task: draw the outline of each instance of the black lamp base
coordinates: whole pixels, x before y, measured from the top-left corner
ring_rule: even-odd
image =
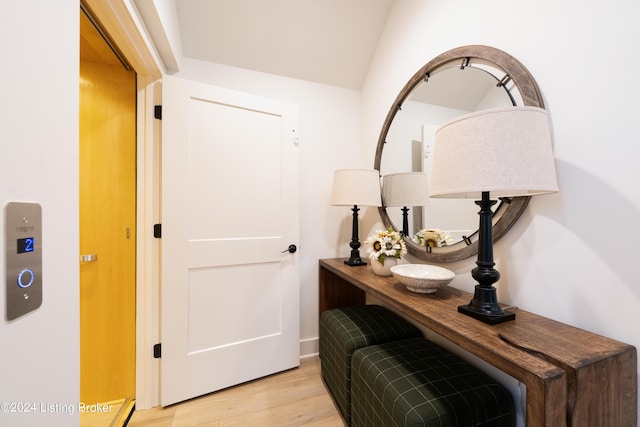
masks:
[[[350,243],[351,251],[350,258],[344,261],[346,265],[353,266],[360,266],[367,265],[367,263],[361,259],[359,249],[361,245],[358,238],[358,214],[359,208],[355,204],[352,209],[353,214],[352,219],[352,239]]]
[[[362,266],[367,265],[367,263],[359,258],[351,258],[349,259],[344,261],[344,263],[350,266]]]
[[[474,296],[468,305],[459,306],[457,311],[488,324],[498,324],[516,319],[515,313],[503,310],[498,302],[496,288],[492,285],[499,280],[500,274],[494,267],[493,256],[492,221],[492,215],[491,206],[497,202],[490,200],[489,192],[483,192],[481,201],[474,202],[481,207],[480,216],[477,267],[472,270],[472,276],[478,283],[475,287]]]
[[[459,306],[457,311],[489,324],[497,324],[515,319],[515,313],[503,310],[501,306],[497,301],[497,295],[496,288],[492,286],[482,285],[476,285],[473,298],[468,305]],[[475,268],[474,274],[478,274]]]
[[[467,315],[483,322],[489,324],[493,325],[509,321],[515,320],[516,314],[505,310],[503,310],[499,313],[488,313],[483,311],[479,311],[471,306],[471,304],[467,305],[461,306],[458,307],[458,312]]]

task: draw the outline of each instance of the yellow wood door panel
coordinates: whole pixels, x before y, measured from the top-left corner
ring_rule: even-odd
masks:
[[[136,171],[135,110],[136,100],[135,73],[124,69],[122,65],[113,65],[81,60],[80,81],[80,255],[96,254],[97,260],[80,263],[81,379],[81,400],[86,403],[105,402],[135,396],[135,280],[136,214],[135,175]]]

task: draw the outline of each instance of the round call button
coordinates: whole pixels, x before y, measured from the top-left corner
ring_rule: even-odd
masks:
[[[35,277],[35,276],[34,272],[30,269],[26,268],[28,269],[23,269],[19,274],[17,280],[18,285],[22,288],[26,288],[32,285],[34,281]]]

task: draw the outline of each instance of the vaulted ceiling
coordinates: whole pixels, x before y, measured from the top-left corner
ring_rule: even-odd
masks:
[[[394,0],[175,0],[177,11],[183,56],[191,58],[358,90],[362,85],[392,4]]]

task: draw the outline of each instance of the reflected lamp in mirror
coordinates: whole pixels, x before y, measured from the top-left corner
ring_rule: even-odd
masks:
[[[352,238],[350,243],[351,251],[350,258],[344,262],[348,265],[355,266],[366,265],[366,262],[361,259],[359,249],[361,245],[358,236],[358,206],[381,206],[381,199],[380,176],[378,170],[352,169],[346,170],[338,170],[334,172],[331,200],[331,205],[336,206],[352,206],[353,217],[352,222]]]
[[[426,205],[428,201],[428,174],[420,172],[409,172],[405,173],[400,173],[390,174],[383,176],[382,195],[384,207],[401,207],[403,219],[402,233],[405,237],[409,236],[408,217],[408,213],[409,207],[422,206]]]
[[[494,284],[499,280],[500,274],[494,267],[492,233],[492,206],[497,202],[490,197],[530,196],[558,192],[548,113],[539,107],[508,107],[481,111],[459,117],[441,126],[436,133],[429,193],[431,197],[450,198],[472,198],[479,207],[479,245],[476,266],[472,271],[472,276],[477,282],[473,298],[468,305],[460,306],[457,311],[490,324],[495,324],[514,319],[515,313],[504,310],[498,302]]]

